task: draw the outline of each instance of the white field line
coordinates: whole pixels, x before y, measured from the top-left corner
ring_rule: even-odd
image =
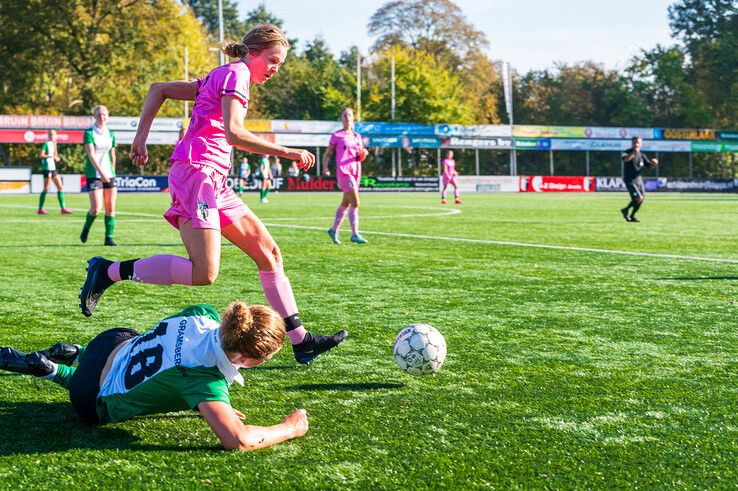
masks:
[[[518,247],[568,251],[629,256],[658,258],[734,264],[738,264],[738,259],[729,259],[670,254],[663,254],[633,251],[627,251],[568,246],[482,239],[398,233],[391,232],[362,231],[361,234],[431,240]],[[273,227],[325,231],[326,227],[321,227],[279,223],[273,223],[269,220],[282,220],[278,219],[263,219],[264,224]],[[118,215],[125,215],[145,217],[159,217],[162,215],[156,214],[125,212],[119,212]],[[43,223],[37,220],[0,220],[0,223]],[[406,218],[434,216],[440,215],[436,214],[423,214],[401,215]],[[35,209],[35,207],[16,205],[4,205],[0,207],[15,208],[26,208]],[[450,209],[441,214],[459,214],[462,210]],[[320,220],[330,221],[334,217],[325,217]],[[386,218],[398,218],[400,215],[393,215]],[[361,220],[372,218],[362,216]],[[416,207],[423,210],[427,208]]]
[[[738,264],[738,259],[728,259],[681,255],[669,254],[662,254],[632,251],[626,251],[555,245],[492,240],[463,238],[399,233],[391,232],[374,232],[361,230],[362,235],[376,235],[417,239],[447,241],[491,245],[511,246],[520,247],[595,253],[644,257],[649,257],[665,259],[675,259],[710,262]],[[325,227],[304,226],[288,224],[269,223],[265,222],[266,226],[325,231]]]

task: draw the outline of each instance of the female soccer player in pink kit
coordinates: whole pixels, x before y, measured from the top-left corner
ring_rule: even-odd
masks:
[[[364,148],[361,135],[353,131],[354,117],[352,109],[346,107],[341,114],[341,120],[344,128],[335,132],[331,137],[323,157],[324,167],[327,171],[332,153],[336,150],[336,174],[338,185],[343,193],[343,199],[336,211],[334,222],[328,233],[335,244],[340,244],[339,235],[340,226],[348,212],[352,235],[351,241],[361,245],[368,242],[359,233],[359,216],[358,212],[359,204],[359,184],[361,176],[361,163],[369,152]]]
[[[238,60],[215,69],[199,80],[153,83],[147,95],[131,150],[131,158],[136,165],[143,166],[148,159],[146,139],[155,115],[166,99],[195,101],[190,124],[184,137],[176,146],[170,160],[169,185],[172,203],[163,216],[179,231],[189,257],[157,255],[146,258],[112,262],[100,257],[89,259],[87,276],[80,295],[82,313],[91,316],[104,290],[117,281],[128,280],[153,284],[207,285],[214,282],[219,272],[221,235],[249,255],[257,265],[267,302],[283,317],[297,362],[305,364],[339,344],[349,334],[343,330],[331,336],[312,335],[302,325],[289,279],[285,276],[279,248],[263,224],[225,183],[230,171],[230,153],[233,146],[254,153],[276,155],[296,161],[304,171],[314,166],[315,158],[309,151],[287,148],[258,138],[244,128],[251,84],[263,84],[277,73],[290,47],[285,35],[275,25],[262,24],[249,31],[240,43],[221,47],[225,54]]]
[[[457,174],[455,167],[456,163],[454,159],[454,152],[449,150],[446,157],[442,162],[443,167],[442,180],[442,197],[441,204],[447,204],[446,193],[447,186],[450,184],[454,187],[455,204],[461,204],[462,202],[459,197],[460,196],[458,184],[456,180]]]

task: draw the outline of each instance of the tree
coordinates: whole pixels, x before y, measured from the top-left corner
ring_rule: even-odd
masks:
[[[650,51],[644,51],[634,59],[629,69],[632,79],[632,85],[637,96],[643,100],[652,116],[651,124],[666,127],[708,127],[715,123],[715,119],[703,96],[694,85],[689,74],[689,67],[684,53],[680,48],[674,47],[669,48],[658,46]]]
[[[186,0],[195,15],[204,25],[215,44],[219,38],[219,23],[218,0]],[[224,38],[236,41],[241,39],[247,30],[243,22],[239,20],[237,4],[234,0],[222,0],[222,10]]]
[[[393,0],[386,3],[371,16],[368,26],[369,35],[379,36],[372,49],[375,53],[393,46],[400,46],[428,52],[447,67],[460,67],[469,55],[485,49],[489,44],[485,36],[468,22],[458,6],[450,0]]]
[[[558,125],[647,126],[650,122],[650,117],[645,104],[633,93],[627,77],[616,71],[605,70],[602,66],[590,61],[573,65],[560,64],[555,70],[533,71],[516,81],[515,88],[516,122],[523,124],[553,124]]]
[[[54,0],[3,0],[0,10],[0,56],[9,61],[0,83],[0,108],[2,112],[33,114],[90,114],[94,105],[105,104],[113,115],[137,115],[150,84],[156,81],[183,79],[183,52],[186,45],[189,50],[189,74],[202,77],[215,63],[214,57],[209,53],[205,30],[189,9],[185,9],[175,0],[137,0],[109,2],[91,2],[76,0],[61,3]],[[183,107],[180,102],[168,101],[158,113],[163,116],[183,116]],[[28,154],[29,164],[38,160],[29,153],[37,150],[18,148]],[[78,161],[72,151],[65,159],[66,163]],[[160,157],[161,164],[166,166],[166,157]],[[62,147],[64,153],[70,147]]]
[[[689,56],[690,63],[687,69],[689,81],[707,102],[714,117],[714,124],[726,127],[733,127],[738,124],[738,110],[734,101],[738,99],[738,33],[738,0],[682,0],[669,7],[669,16],[672,34],[681,41]]]
[[[391,116],[391,93],[390,60],[394,54],[396,69],[396,120],[401,121],[428,123],[445,122],[459,124],[472,124],[471,113],[465,105],[462,88],[458,76],[453,74],[447,69],[430,53],[420,50],[413,50],[398,46],[379,53],[380,58],[370,66],[367,77],[367,84],[370,88],[364,116],[364,120],[389,121]]]

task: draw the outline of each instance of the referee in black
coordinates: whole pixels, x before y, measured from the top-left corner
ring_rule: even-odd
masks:
[[[641,172],[644,166],[652,168],[659,164],[657,159],[649,159],[645,154],[640,151],[642,145],[642,141],[641,137],[632,137],[632,147],[622,154],[623,164],[623,179],[628,191],[631,201],[621,212],[625,220],[629,222],[639,222],[635,215],[641,206],[644,200],[644,191],[643,180],[641,176]]]

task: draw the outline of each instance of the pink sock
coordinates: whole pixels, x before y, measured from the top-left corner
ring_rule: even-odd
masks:
[[[178,284],[192,286],[192,264],[190,260],[178,256],[170,255],[156,255],[149,257],[136,260],[133,266],[133,281],[150,284],[169,285]],[[109,266],[108,271],[108,275],[112,281],[121,281],[120,267],[121,263],[117,261]]]
[[[460,193],[458,188],[455,188],[454,194],[455,198],[459,198]]]
[[[335,213],[335,217],[332,228],[334,231],[338,232],[339,229],[348,209],[341,204],[337,208]]]
[[[442,192],[442,199],[445,199],[446,197],[446,192],[445,188]]]
[[[298,313],[296,302],[289,280],[282,269],[272,271],[259,271],[259,275],[266,298],[271,307],[283,318],[288,318]],[[294,329],[286,331],[292,345],[299,344],[308,332],[302,325]]]
[[[358,209],[355,207],[350,207],[348,211],[349,220],[351,228],[352,235],[358,235],[359,221]]]

